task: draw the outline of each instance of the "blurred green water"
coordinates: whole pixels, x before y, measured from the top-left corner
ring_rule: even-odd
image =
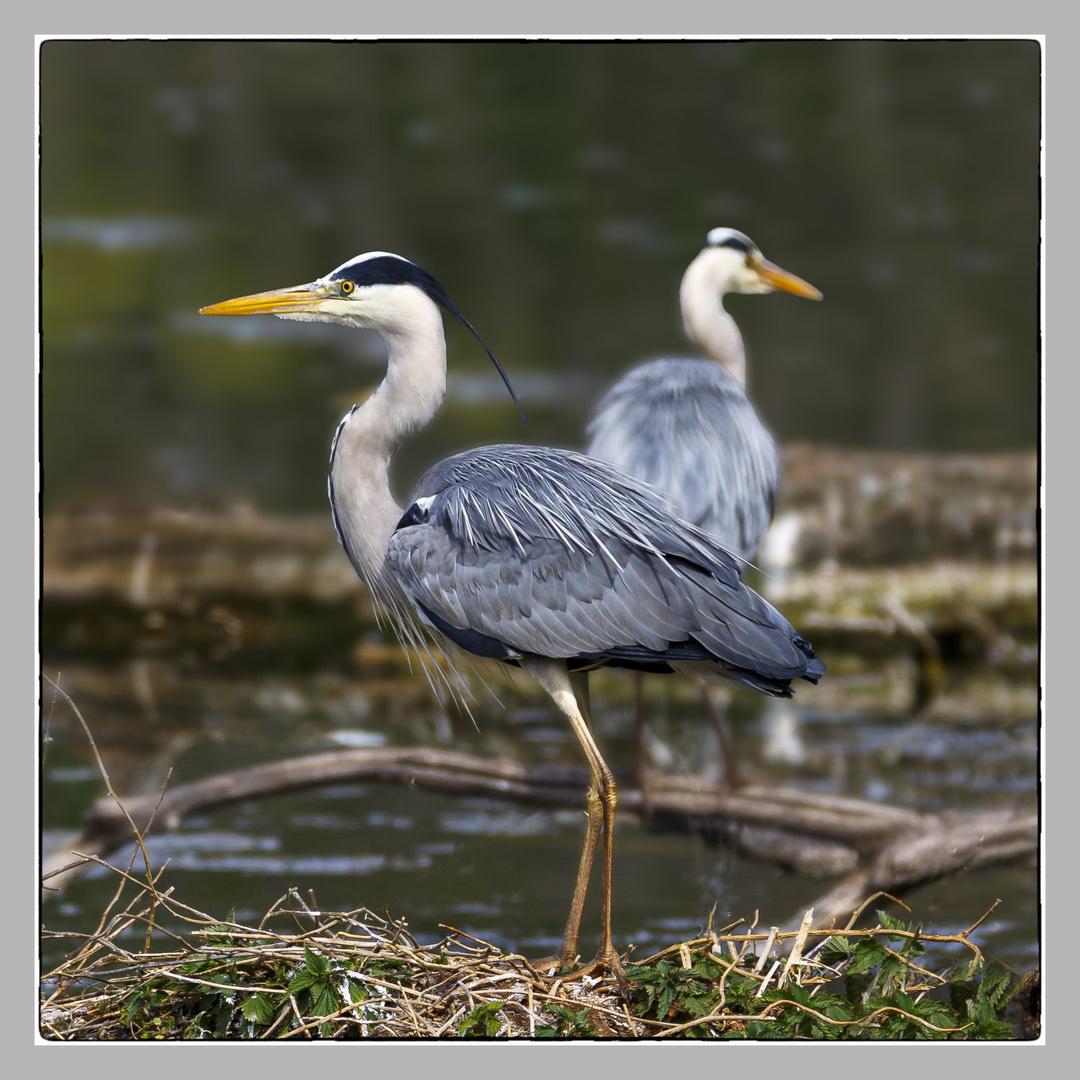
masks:
[[[198,307],[234,295],[313,279],[360,251],[384,249],[411,257],[437,276],[516,379],[531,425],[523,431],[490,364],[461,327],[448,327],[451,384],[445,409],[421,439],[403,449],[396,467],[401,488],[446,452],[495,440],[580,445],[589,410],[604,388],[636,359],[688,352],[677,312],[678,279],[711,227],[725,223],[749,233],[769,257],[824,290],[822,305],[783,296],[730,299],[748,345],[751,393],[778,439],[943,451],[1033,447],[1037,432],[1040,55],[1037,43],[1005,40],[581,43],[577,42],[47,41],[41,51],[41,171],[44,495],[46,511],[79,502],[218,506],[243,501],[286,512],[323,506],[328,442],[341,413],[380,378],[378,339],[334,328],[198,317]]]

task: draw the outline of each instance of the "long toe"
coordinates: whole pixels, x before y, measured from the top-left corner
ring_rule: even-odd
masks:
[[[580,972],[577,965],[578,957],[569,960],[563,959],[559,954],[555,954],[535,960],[530,960],[529,964],[537,973],[546,978],[552,979],[577,977]]]
[[[606,953],[600,951],[588,964],[577,964],[577,958],[572,962],[563,960],[557,954],[537,960],[530,960],[529,964],[537,974],[546,979],[567,981],[574,980],[587,976],[592,977],[601,976],[606,972],[612,974],[619,986],[621,992],[629,998],[629,983],[619,956],[613,948]]]
[[[575,972],[575,976],[593,976],[607,972],[614,977],[622,994],[628,999],[630,998],[630,986],[620,958],[613,947],[605,952],[601,949],[590,963],[584,965]]]

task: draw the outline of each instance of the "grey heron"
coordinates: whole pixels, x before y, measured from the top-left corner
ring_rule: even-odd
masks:
[[[780,468],[776,447],[746,394],[745,350],[738,326],[722,304],[727,293],[765,293],[780,290],[818,301],[823,296],[815,287],[766,260],[751,239],[734,229],[719,226],[708,233],[706,245],[685,270],[679,292],[685,333],[709,358],[662,358],[630,369],[603,397],[588,428],[588,455],[606,460],[664,492],[673,500],[677,513],[706,532],[744,564],[754,556],[771,521]],[[702,696],[717,733],[726,768],[725,783],[736,787],[743,781],[723,724],[713,707],[705,682],[699,682]],[[640,677],[634,706],[639,782],[647,799],[641,753],[643,722]]]
[[[567,925],[558,952],[538,964],[561,969],[574,966],[584,897],[601,833],[604,837],[600,943],[595,959],[577,972],[610,971],[625,990],[627,981],[611,935],[611,870],[616,787],[591,731],[587,672],[604,664],[660,672],[687,670],[786,698],[796,678],[816,682],[826,667],[779,612],[739,581],[739,563],[710,536],[672,514],[662,499],[610,465],[572,451],[523,445],[496,445],[456,454],[429,469],[402,509],[389,491],[388,468],[395,450],[433,418],[445,395],[446,352],[441,307],[470,326],[433,277],[398,255],[375,251],[355,258],[308,284],[241,297],[202,308],[204,314],[237,315],[268,313],[287,319],[328,322],[377,331],[387,346],[387,375],[373,394],[340,422],[332,446],[328,493],[339,542],[380,608],[389,615],[403,643],[420,643],[431,631],[468,652],[522,668],[536,679],[567,718],[588,759],[587,828]]]

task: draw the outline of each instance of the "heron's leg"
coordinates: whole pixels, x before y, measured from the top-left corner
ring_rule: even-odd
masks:
[[[590,770],[593,778],[586,795],[587,827],[571,908],[560,947],[554,958],[561,968],[574,964],[577,957],[577,945],[584,902],[600,833],[603,823],[603,806],[590,759]],[[589,699],[588,676],[585,672],[568,673],[570,690],[587,729],[591,732],[592,722]]]
[[[570,912],[560,948],[553,959],[561,966],[572,964],[577,957],[577,941],[585,895],[601,829],[605,832],[604,863],[600,947],[593,961],[574,974],[587,974],[599,968],[611,971],[624,989],[628,986],[621,962],[612,945],[610,922],[611,904],[611,869],[613,850],[613,827],[617,795],[614,779],[595,742],[590,728],[587,677],[585,673],[569,673],[562,661],[533,657],[521,659],[522,665],[550,695],[569,721],[585,753],[589,764],[592,781],[587,797],[588,826]]]
[[[746,786],[748,781],[740,768],[727,728],[711,697],[708,682],[700,677],[698,683],[707,713],[718,737],[721,754],[724,760],[725,773],[723,786],[726,791]]]

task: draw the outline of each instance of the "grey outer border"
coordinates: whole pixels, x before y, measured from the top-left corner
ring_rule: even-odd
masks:
[[[13,507],[29,507],[28,523],[17,510],[9,520],[3,568],[7,631],[2,656],[6,686],[16,689],[10,723],[16,772],[3,787],[9,820],[37,822],[36,805],[36,723],[27,722],[18,701],[37,716],[37,606],[40,558],[38,486],[37,112],[36,87],[37,42],[41,36],[189,37],[566,37],[570,38],[909,37],[1007,36],[1039,39],[1043,47],[1044,91],[1043,231],[1045,248],[1047,114],[1071,116],[1079,100],[1074,22],[1065,4],[1031,0],[1021,8],[995,0],[975,4],[956,0],[911,0],[903,5],[870,5],[853,0],[782,1],[736,8],[686,0],[640,6],[554,0],[531,6],[464,0],[451,4],[422,0],[394,7],[365,4],[289,7],[243,5],[195,0],[152,8],[129,0],[102,0],[91,6],[56,0],[47,6],[20,5],[7,13],[3,39],[4,127],[13,168],[6,170],[4,273],[9,342],[4,370],[1,466],[5,492]],[[489,1044],[470,1046],[383,1044],[354,1047],[364,1060],[349,1062],[349,1068],[426,1070],[434,1067],[478,1080],[512,1070],[522,1078],[547,1074],[558,1064],[565,1068],[612,1067],[612,1054],[623,1076],[645,1075],[661,1063],[643,1054],[704,1052],[707,1044]],[[15,1007],[8,1030],[9,1067],[43,1077],[66,1076],[87,1062],[74,1062],[68,1054],[106,1054],[95,1066],[121,1074],[147,1069],[163,1079],[191,1071],[185,1055],[256,1053],[261,1077],[292,1076],[300,1065],[287,1051],[270,1058],[270,1044],[141,1044],[59,1045],[38,1039],[36,999]],[[1068,814],[1069,788],[1054,784],[1073,762],[1078,726],[1058,719],[1052,758],[1046,754],[1047,671],[1072,642],[1065,621],[1075,604],[1076,578],[1064,573],[1054,581],[1052,606],[1043,589],[1044,948],[1052,943],[1050,895],[1061,897],[1072,883],[1066,863],[1076,859],[1073,838],[1055,868],[1047,869],[1048,807]],[[990,1080],[1023,1067],[1012,1053],[1068,1053],[1069,1033],[1060,1029],[1050,1042],[1009,1045],[874,1044],[754,1045],[724,1044],[732,1052],[768,1052],[767,1070],[807,1068],[806,1052],[818,1054],[816,1068],[836,1067],[835,1054],[876,1054],[869,1066],[884,1079],[928,1065],[908,1053],[980,1053],[976,1066]],[[38,841],[35,828],[14,830],[14,871],[2,896],[9,938],[9,986],[24,986],[22,972],[36,969]],[[1042,263],[1043,358],[1042,501],[1044,508],[1050,445],[1063,462],[1075,451],[1076,368],[1064,368],[1051,398],[1046,395],[1046,296],[1072,283],[1063,270],[1052,286],[1044,252]],[[1066,118],[1054,159],[1054,191],[1077,191],[1075,126]],[[1076,203],[1063,199],[1057,206],[1057,250],[1068,252],[1075,231]],[[1044,991],[1044,1031],[1065,1009]],[[681,1067],[715,1069],[720,1062],[685,1061]],[[1070,519],[1059,525],[1056,544],[1063,549]],[[1065,518],[1075,487],[1061,487]],[[1042,528],[1043,582],[1050,548]],[[22,630],[26,612],[33,612],[33,634]],[[32,215],[18,193],[30,188]],[[1058,689],[1053,700],[1065,708],[1065,693]],[[210,1068],[236,1068],[233,1059]],[[742,1060],[722,1065],[746,1070]],[[119,1054],[138,1055],[121,1065]],[[1050,955],[1050,984],[1057,969]]]

